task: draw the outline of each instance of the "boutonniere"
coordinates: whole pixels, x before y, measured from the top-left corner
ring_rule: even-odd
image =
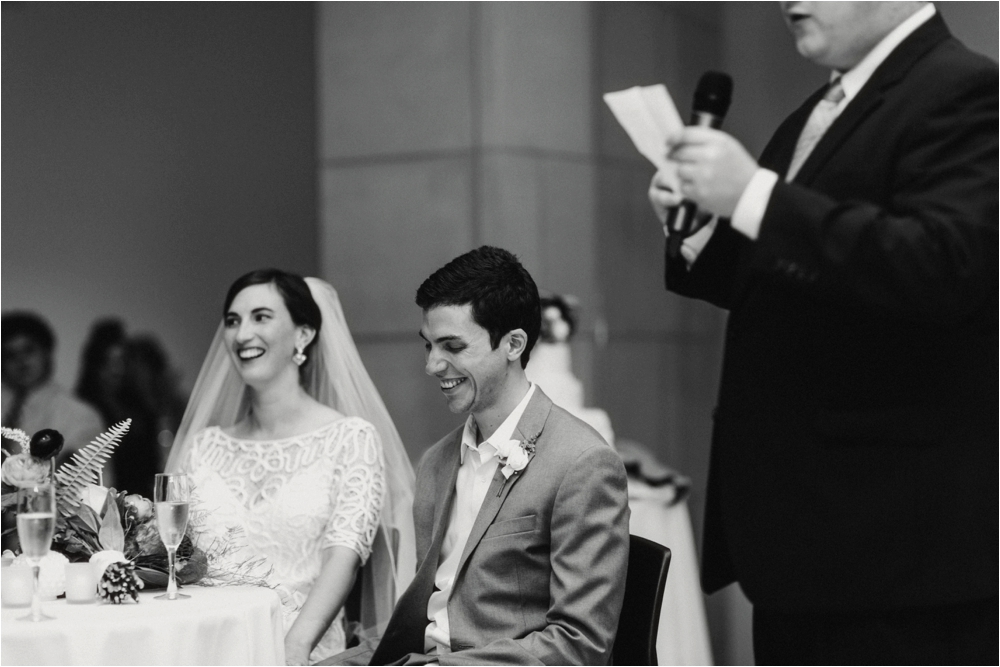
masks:
[[[497,497],[501,494],[508,480],[514,475],[520,474],[529,463],[536,450],[535,444],[540,432],[524,441],[511,440],[501,444],[497,449],[499,461],[504,466],[500,469],[505,479],[498,492]]]

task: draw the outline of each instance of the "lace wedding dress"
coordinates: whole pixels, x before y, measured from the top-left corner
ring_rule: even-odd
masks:
[[[239,572],[266,573],[267,582],[280,594],[286,632],[292,626],[323,565],[323,550],[333,546],[349,547],[360,556],[362,564],[368,559],[378,526],[385,490],[385,462],[374,426],[359,417],[346,417],[306,434],[273,441],[242,440],[227,435],[218,427],[203,428],[195,437],[185,466],[195,487],[191,518],[198,546],[213,556],[213,568]],[[345,649],[342,609],[311,654],[311,660],[327,657]]]

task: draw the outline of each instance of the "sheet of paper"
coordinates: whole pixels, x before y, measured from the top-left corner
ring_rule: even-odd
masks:
[[[637,86],[620,91],[606,93],[603,97],[618,121],[632,140],[637,150],[659,169],[667,168],[666,143],[682,130],[683,122],[665,86],[661,84],[643,87]]]

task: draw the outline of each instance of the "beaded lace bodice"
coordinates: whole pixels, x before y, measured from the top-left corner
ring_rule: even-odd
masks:
[[[348,416],[309,433],[275,441],[255,441],[232,438],[217,427],[210,427],[196,434],[187,465],[194,487],[193,521],[199,546],[211,552],[213,543],[226,545],[226,560],[233,568],[256,558],[272,569],[267,579],[282,598],[287,630],[302,607],[323,564],[323,549],[334,546],[345,546],[359,554],[362,564],[367,560],[377,530],[385,490],[384,461],[376,430],[364,419]],[[343,648],[343,628],[339,615],[313,654],[328,655]]]

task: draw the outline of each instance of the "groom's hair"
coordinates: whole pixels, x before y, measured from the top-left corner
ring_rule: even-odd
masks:
[[[473,320],[489,333],[492,349],[497,349],[504,335],[515,329],[523,329],[527,335],[527,342],[520,360],[522,368],[527,365],[531,351],[538,338],[541,325],[541,311],[539,294],[535,282],[515,255],[503,249],[489,246],[482,246],[454,259],[427,278],[417,290],[416,304],[425,311],[438,306],[462,306],[471,303]]]
[[[235,297],[245,288],[259,284],[273,284],[282,298],[294,324],[299,326],[307,325],[317,332],[304,351],[308,351],[318,339],[322,323],[322,315],[305,280],[299,275],[273,268],[266,268],[252,271],[238,278],[230,287],[224,303],[223,316],[227,313]]]

